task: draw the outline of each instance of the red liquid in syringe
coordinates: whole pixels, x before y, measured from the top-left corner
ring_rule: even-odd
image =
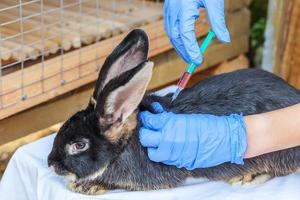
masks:
[[[187,72],[186,71],[180,79],[177,85],[179,88],[184,89],[186,86],[188,82],[192,75],[193,74],[191,74]]]

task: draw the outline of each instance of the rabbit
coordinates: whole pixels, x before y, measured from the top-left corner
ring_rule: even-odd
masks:
[[[151,94],[146,94],[146,89],[152,76],[153,64],[148,58],[148,52],[149,44],[147,35],[143,30],[137,29],[129,33],[107,58],[102,67],[91,99],[85,110],[79,111],[66,121],[59,131],[54,140],[53,147],[48,157],[48,164],[58,175],[65,176],[69,181],[69,187],[72,191],[91,195],[100,194],[113,189],[122,189],[133,191],[153,190],[171,188],[182,185],[188,177],[203,177],[212,180],[234,181],[248,182],[258,175],[264,175],[268,178],[290,174],[298,170],[300,165],[300,146],[259,156],[245,160],[243,165],[225,163],[214,167],[197,169],[189,171],[184,168],[178,168],[151,161],[147,155],[147,150],[139,143],[138,132],[140,125],[138,118],[139,112],[146,110],[154,112],[151,108],[151,102],[159,102],[165,110],[177,113],[201,113],[219,115],[228,115],[234,113],[248,115],[266,112],[289,106],[300,102],[300,92],[278,77],[266,71],[251,69],[240,70],[207,78],[188,89],[184,89],[175,101],[171,101],[172,93],[162,97]]]

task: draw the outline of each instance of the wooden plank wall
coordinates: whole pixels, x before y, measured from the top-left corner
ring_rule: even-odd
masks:
[[[115,46],[127,33],[125,33],[82,48],[48,60],[43,63],[44,67],[39,63],[26,68],[22,71],[17,71],[2,77],[2,93],[4,93],[1,100],[2,108],[0,111],[0,120],[49,100],[93,81],[97,78],[97,72],[103,63],[105,58]],[[228,0],[226,4],[226,9],[228,24],[231,31],[233,41],[232,46],[237,42],[240,43],[242,42],[245,48],[234,48],[231,50],[238,54],[242,54],[247,48],[250,16],[249,11],[245,8],[248,4],[249,0],[240,1],[232,0]],[[160,19],[142,27],[148,33],[150,40],[150,57],[154,56],[171,49],[172,47],[167,37],[164,32],[163,21]],[[205,13],[202,9],[200,18],[197,22],[196,29],[196,33],[198,37],[204,36],[209,31],[209,24]],[[168,80],[174,80],[178,78],[179,74],[171,74],[174,76],[168,75]],[[223,60],[229,59],[229,53],[224,53]],[[97,53],[99,58],[94,58]],[[61,65],[63,58],[63,67]],[[160,79],[158,82],[161,83]]]
[[[296,0],[290,0],[289,4],[286,10],[286,20],[285,29],[286,31],[283,36],[284,38],[284,42],[281,47],[281,51],[278,52],[278,57],[281,58],[277,64],[279,68],[279,74],[285,79],[292,85],[300,89],[300,1]]]

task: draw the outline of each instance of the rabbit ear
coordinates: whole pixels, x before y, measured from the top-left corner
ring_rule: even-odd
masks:
[[[121,123],[125,122],[128,117],[136,110],[142,99],[146,91],[146,89],[151,79],[152,75],[153,66],[153,62],[147,61],[140,65],[108,83],[100,94],[100,98],[97,100],[97,104],[96,111],[98,114],[98,118],[100,127],[106,127],[111,125],[115,123]]]
[[[96,99],[107,83],[114,78],[119,76],[125,72],[132,69],[143,62],[147,60],[149,43],[148,45],[148,38],[146,34],[143,30],[137,29],[132,31],[131,31],[107,58],[100,72],[93,95],[94,99]]]

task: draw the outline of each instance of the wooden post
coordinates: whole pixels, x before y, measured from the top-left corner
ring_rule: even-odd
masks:
[[[296,0],[291,0],[287,1],[283,0],[276,0],[271,4],[274,4],[273,21],[274,25],[273,42],[273,49],[271,49],[273,56],[272,55],[273,64],[272,68],[275,73],[279,75],[286,80],[291,84],[296,87],[300,88],[300,50],[299,52],[300,46],[300,1]]]

